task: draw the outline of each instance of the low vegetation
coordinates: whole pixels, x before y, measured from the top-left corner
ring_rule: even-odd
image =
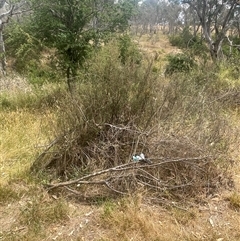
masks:
[[[3,226],[0,232],[0,238],[4,240],[68,240],[139,240],[187,240],[191,241],[204,240],[237,240],[240,236],[238,210],[239,212],[239,194],[231,171],[239,160],[237,152],[239,144],[238,102],[239,90],[238,78],[223,64],[218,66],[206,63],[199,58],[194,64],[183,54],[171,57],[166,65],[166,58],[151,58],[144,48],[140,51],[127,35],[109,42],[91,58],[86,61],[72,86],[75,90],[69,93],[63,84],[35,79],[27,91],[4,91],[0,92],[1,144],[0,211],[6,210],[2,218]],[[220,218],[228,220],[228,216],[221,216],[225,211],[221,202],[226,202],[232,216],[231,227],[220,222]],[[10,219],[10,207],[15,210],[16,219],[9,222],[4,221],[3,217]],[[134,162],[133,156],[145,154],[145,159]],[[215,203],[219,195],[227,191],[227,196]],[[211,205],[221,208],[218,215],[211,209]],[[164,75],[166,69],[171,69],[168,74]],[[200,222],[201,228],[194,229]],[[202,224],[203,219],[208,221]]]

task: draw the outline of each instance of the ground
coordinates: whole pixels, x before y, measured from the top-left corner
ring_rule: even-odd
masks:
[[[10,146],[7,153],[1,152],[0,168],[1,172],[0,181],[0,240],[40,240],[44,241],[57,240],[68,240],[101,241],[106,240],[158,241],[198,241],[202,240],[211,241],[240,241],[240,168],[238,163],[234,163],[231,172],[234,186],[221,189],[213,195],[202,197],[201,202],[193,200],[186,203],[169,203],[167,201],[162,205],[151,203],[143,193],[130,197],[124,197],[106,200],[96,199],[92,202],[86,202],[71,196],[65,197],[47,192],[42,185],[31,180],[29,176],[22,178],[19,172],[24,174],[24,168],[18,164],[17,155],[15,159]],[[9,124],[8,128],[16,126],[15,132],[25,140],[29,138],[28,146],[22,147],[22,152],[31,151],[41,140],[43,144],[47,141],[41,136],[38,128],[50,118],[52,114],[46,112],[36,117],[34,113],[29,114],[32,132],[28,133],[24,128],[24,117],[19,112],[16,118],[11,112],[6,114],[13,120],[13,124]],[[145,35],[139,42],[142,49],[158,57],[163,58],[169,53],[181,51],[170,45],[166,37],[162,35],[160,39],[149,39]],[[18,79],[10,89],[20,88],[25,91],[30,91],[24,80]],[[239,151],[236,145],[233,149],[233,160],[239,160]],[[4,128],[0,133],[11,138],[11,134]],[[5,80],[5,87],[1,86],[1,90],[10,88],[9,80]],[[6,152],[6,140],[1,140],[0,144]],[[240,126],[237,116],[236,118],[236,127]],[[34,135],[37,135],[37,142],[33,143]],[[5,120],[1,115],[1,121]]]

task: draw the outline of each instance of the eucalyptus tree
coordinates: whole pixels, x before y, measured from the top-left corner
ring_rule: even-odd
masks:
[[[4,26],[12,16],[17,14],[21,14],[21,9],[25,4],[26,6],[26,1],[18,0],[20,1],[14,1],[0,0],[0,70],[4,76],[6,73],[6,65],[5,48],[4,37],[3,33],[4,29]]]
[[[143,1],[143,2],[139,8],[138,23],[138,24],[142,23],[143,32],[146,33],[149,29],[151,33],[153,29],[154,31],[154,26],[157,24],[161,26],[164,30],[168,29],[168,31],[171,35],[182,23],[181,16],[182,10],[182,6],[180,2],[181,1],[173,0],[166,1],[164,0],[145,0],[147,1]]]
[[[48,0],[43,0],[39,2],[38,0],[33,0],[33,12],[31,15],[31,33],[36,38],[44,45],[55,50],[55,53],[66,75],[69,88],[71,91],[71,83],[77,76],[77,72],[89,55],[90,51],[99,46],[101,42],[108,37],[114,32],[122,32],[128,28],[128,22],[132,15],[134,8],[137,3],[136,0],[68,0],[60,0],[56,1]]]
[[[174,34],[179,26],[182,26],[183,22],[182,15],[183,9],[182,11],[182,6],[180,2],[181,1],[175,0],[170,0],[167,2],[166,13],[166,18],[168,22],[169,29],[169,33],[172,34]]]
[[[235,18],[234,14],[236,10],[239,6],[240,2],[239,0],[204,0],[200,1],[196,0],[184,0],[181,2],[187,4],[194,10],[197,15],[201,25],[203,33],[205,39],[208,44],[211,55],[213,60],[217,60],[217,59],[221,58],[221,48],[227,32],[232,25],[232,20]]]
[[[159,8],[158,6],[159,0],[145,0],[147,1],[143,1],[139,7],[138,5],[138,11],[136,17],[135,15],[134,23],[136,30],[135,30],[137,35],[139,31],[140,29],[140,36],[149,32],[149,31],[152,32],[155,24],[158,22],[158,16]]]

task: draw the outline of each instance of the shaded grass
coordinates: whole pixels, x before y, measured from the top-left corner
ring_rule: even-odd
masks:
[[[237,211],[239,211],[240,209],[240,194],[236,192],[235,192],[231,194],[229,198],[229,203],[231,208]]]
[[[19,197],[19,193],[12,189],[12,188],[5,186],[0,185],[0,204],[2,204],[12,201],[17,200],[21,197]]]
[[[21,212],[20,223],[23,225],[27,225],[29,229],[33,230],[37,232],[45,225],[54,223],[58,223],[60,222],[68,219],[68,207],[66,201],[62,199],[54,200],[44,200],[44,196],[39,196],[41,197],[35,198],[27,203],[24,207]]]

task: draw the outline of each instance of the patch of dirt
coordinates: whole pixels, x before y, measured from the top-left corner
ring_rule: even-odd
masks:
[[[234,241],[240,240],[240,213],[229,208],[229,204],[224,196],[216,195],[210,198],[203,204],[191,208],[186,212],[194,212],[196,216],[192,219],[186,220],[182,223],[183,218],[175,213],[167,210],[160,206],[152,205],[141,203],[139,209],[139,213],[150,213],[151,219],[158,220],[154,225],[154,230],[164,234],[162,236],[164,241],[185,240],[194,240]],[[122,240],[117,235],[116,231],[120,228],[113,226],[117,224],[104,223],[103,214],[103,206],[95,205],[88,205],[74,201],[68,201],[69,211],[68,220],[56,224],[52,224],[46,227],[44,238],[39,237],[38,241],[63,240],[71,240],[75,241],[82,240],[86,241],[101,240]],[[21,201],[0,206],[0,240],[9,240],[3,235],[10,234],[22,237],[27,233],[28,227],[19,224],[19,217],[22,208],[26,205],[27,199]],[[147,239],[142,237],[136,230],[133,232],[127,229],[121,232],[126,232],[129,239],[138,241]],[[123,212],[121,215],[125,215],[124,212],[119,210],[115,214]],[[147,220],[142,220],[144,224]],[[180,215],[185,214],[182,211]]]

